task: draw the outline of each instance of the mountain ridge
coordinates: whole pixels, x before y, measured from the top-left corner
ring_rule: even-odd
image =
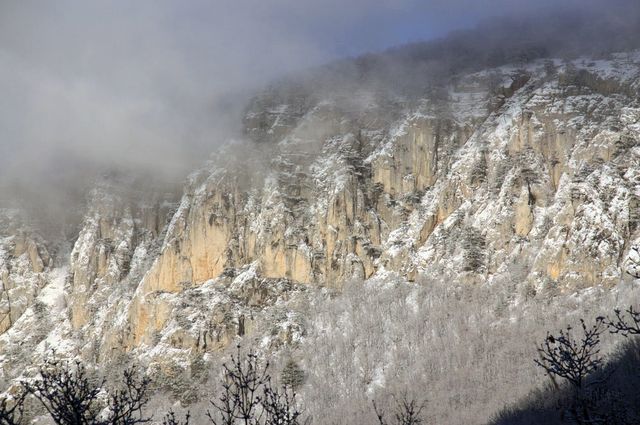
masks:
[[[118,364],[123,358],[138,357],[158,376],[168,379],[176,366],[189,371],[195,357],[211,359],[239,340],[252,342],[266,352],[295,350],[313,330],[302,313],[316,292],[337,295],[352,281],[366,282],[363,286],[389,281],[425,283],[426,279],[487,288],[513,281],[499,311],[525,305],[529,300],[603,291],[637,283],[640,197],[640,51],[629,51],[603,58],[542,59],[462,74],[419,99],[381,92],[366,84],[353,91],[306,97],[305,92],[258,96],[247,111],[244,122],[249,140],[230,142],[187,179],[181,199],[160,189],[127,195],[128,179],[92,190],[83,224],[68,260],[56,257],[49,263],[45,241],[22,226],[10,226],[0,241],[0,268],[5,296],[1,303],[11,319],[0,337],[2,378],[9,381],[29,373],[49,350],[97,364]]]

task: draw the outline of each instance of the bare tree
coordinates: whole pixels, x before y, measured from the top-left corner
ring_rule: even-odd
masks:
[[[222,392],[217,401],[209,400],[213,408],[214,412],[207,410],[206,415],[214,425],[232,425],[235,423],[236,409],[236,398],[234,394],[235,389],[229,377],[225,374],[224,382],[222,384]]]
[[[564,417],[580,425],[588,425],[599,424],[603,425],[616,424],[626,425],[626,407],[617,392],[610,385],[609,381],[612,371],[603,370],[604,361],[600,354],[600,336],[605,329],[606,322],[604,317],[598,317],[593,325],[589,328],[581,319],[582,336],[578,338],[573,338],[571,326],[567,327],[566,332],[561,330],[559,336],[548,335],[545,341],[538,350],[540,354],[540,359],[534,362],[540,366],[552,377],[557,376],[564,378],[570,383],[573,389],[571,397],[563,401]]]
[[[640,335],[640,311],[635,310],[632,305],[628,309],[623,312],[619,309],[615,309],[614,312],[616,317],[612,320],[607,319],[607,324],[611,333],[619,333],[626,337],[629,335]],[[629,317],[629,319],[625,318],[623,313],[626,313]]]
[[[40,377],[32,381],[23,381],[22,383],[27,392],[32,395],[41,402],[56,424],[61,425],[92,425],[97,422],[100,409],[98,398],[101,388],[104,384],[104,380],[97,382],[90,379],[84,366],[77,360],[72,366],[65,362],[49,358],[45,360],[45,364],[39,370]]]
[[[262,404],[265,414],[264,425],[300,425],[301,413],[297,407],[297,395],[293,386],[284,386],[281,390],[275,389],[271,386],[271,381],[265,386]]]
[[[405,393],[402,398],[394,401],[396,405],[393,414],[394,421],[393,423],[397,425],[415,425],[422,424],[423,420],[421,414],[425,406],[426,402],[419,403],[414,399],[409,399]],[[387,425],[391,424],[385,419],[385,412],[377,407],[375,401],[372,401],[375,414],[378,420],[379,425]]]
[[[134,367],[124,371],[122,387],[109,392],[107,406],[99,402],[99,395],[105,387],[105,379],[92,379],[83,364],[77,361],[71,364],[56,359],[48,358],[39,371],[39,377],[32,381],[22,381],[26,393],[33,395],[44,407],[57,425],[131,425],[149,422],[151,418],[144,415],[142,411],[149,399],[148,395],[150,380],[140,375]],[[100,414],[105,406],[109,413],[103,418]]]
[[[186,412],[185,417],[183,421],[177,418],[176,417],[175,413],[173,410],[169,410],[167,414],[163,417],[162,425],[189,425],[190,421],[190,412]]]
[[[109,415],[107,419],[103,424],[108,425],[131,425],[149,422],[151,418],[144,415],[142,409],[149,401],[149,391],[150,379],[140,374],[136,368],[132,367],[123,371],[123,383],[122,387],[112,392],[109,397]]]
[[[302,412],[298,409],[297,394],[293,385],[285,385],[280,388],[274,387],[268,373],[269,363],[261,367],[257,355],[250,351],[243,359],[240,346],[237,346],[237,355],[231,355],[231,362],[223,365],[224,373],[221,393],[217,400],[211,400],[212,411],[207,411],[207,416],[214,425],[231,425],[239,423],[247,425],[300,425]]]
[[[567,380],[574,388],[579,389],[584,388],[586,377],[593,372],[599,370],[603,363],[599,347],[604,321],[600,316],[592,327],[587,327],[584,320],[580,320],[583,333],[582,337],[577,339],[572,334],[572,327],[568,326],[565,331],[561,330],[558,336],[548,335],[544,342],[538,349],[541,358],[534,360],[536,364],[544,369],[550,375],[558,376]]]
[[[12,397],[3,397],[0,401],[0,425],[18,425],[22,423],[24,408],[24,404],[27,392],[20,390],[17,394]]]
[[[262,418],[263,411],[262,406],[262,391],[269,381],[268,369],[269,362],[262,368],[259,364],[257,355],[249,351],[244,360],[242,359],[240,346],[237,346],[237,355],[232,355],[230,364],[224,363],[224,380],[222,384],[223,391],[217,401],[210,400],[214,412],[208,411],[207,416],[214,425],[231,425],[238,421],[246,425],[259,424]]]

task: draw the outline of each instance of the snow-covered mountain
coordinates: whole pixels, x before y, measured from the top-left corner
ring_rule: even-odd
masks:
[[[303,314],[314,293],[334,295],[348,282],[433,281],[490,287],[498,282],[513,281],[515,290],[503,302],[512,309],[535,297],[552,298],[593,288],[606,292],[640,277],[640,51],[617,53],[602,59],[540,60],[465,73],[417,94],[378,90],[367,83],[323,93],[284,82],[254,98],[244,117],[246,141],[231,141],[213,155],[207,165],[191,174],[181,195],[147,188],[131,193],[129,179],[108,179],[91,192],[82,227],[70,253],[48,254],[49,243],[19,219],[20,211],[1,211],[0,276],[2,283],[0,334],[0,373],[7,382],[29,373],[49,350],[103,365],[137,357],[159,376],[170,377],[174,368],[192,369],[194,357],[211,358],[241,338],[267,351],[289,350],[303,343],[313,320]]]

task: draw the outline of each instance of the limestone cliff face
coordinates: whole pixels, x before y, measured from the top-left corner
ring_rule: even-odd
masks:
[[[563,83],[563,69],[559,66],[558,75],[547,75],[540,64],[530,66],[525,79],[497,104],[483,84],[488,73],[472,74],[452,88],[445,106],[426,100],[412,110],[390,111],[384,120],[380,104],[362,101],[357,114],[346,110],[340,100],[329,99],[314,105],[266,105],[263,97],[258,104],[270,112],[250,111],[247,118],[248,133],[268,150],[248,143],[231,146],[223,157],[241,158],[237,164],[215,161],[189,179],[182,202],[172,220],[160,253],[141,283],[128,310],[128,347],[151,343],[154,334],[161,331],[172,318],[167,293],[176,294],[251,266],[261,278],[283,279],[306,284],[337,287],[349,279],[367,279],[380,270],[395,270],[411,281],[420,273],[471,282],[488,281],[510,275],[514,264],[525,270],[524,277],[538,290],[565,290],[604,283],[612,286],[626,276],[625,262],[638,242],[639,110],[627,92],[637,89],[638,66],[629,55],[606,65],[622,72],[604,76],[626,90],[604,96],[594,87]],[[508,76],[512,68],[494,70]]]
[[[89,206],[82,228],[71,253],[64,293],[68,306],[66,312],[69,334],[84,341],[76,348],[81,356],[93,362],[100,362],[116,357],[128,349],[121,328],[130,329],[127,325],[118,326],[122,314],[127,308],[138,287],[140,281],[149,268],[160,249],[167,226],[176,209],[177,195],[171,191],[159,190],[157,186],[138,182],[127,177],[107,178],[93,190],[88,201]],[[161,312],[152,312],[150,317],[160,316]],[[149,320],[146,315],[139,320]]]
[[[639,271],[640,125],[640,55],[630,52],[605,61],[562,63],[533,63],[520,70],[509,66],[462,76],[447,86],[447,94],[408,100],[381,98],[364,89],[324,98],[304,94],[261,95],[249,108],[245,121],[248,141],[229,143],[205,167],[189,176],[180,202],[174,204],[158,196],[127,198],[106,187],[94,191],[85,222],[71,254],[65,296],[68,301],[68,338],[80,355],[96,360],[110,360],[119,353],[135,351],[155,359],[221,350],[238,336],[253,335],[269,346],[291,342],[304,333],[303,321],[289,313],[290,307],[304,302],[305,291],[319,287],[340,288],[344,282],[393,272],[410,281],[422,274],[432,279],[481,284],[502,278],[526,281],[535,291],[549,294],[602,284],[613,286]],[[12,256],[30,263],[29,273],[38,274],[47,268],[46,254],[37,244],[12,238]],[[593,75],[589,80],[570,77],[576,68]],[[489,82],[499,80],[503,85],[495,89]]]
[[[164,301],[159,301],[157,293],[180,293],[185,286],[199,285],[253,264],[260,277],[335,287],[350,279],[367,279],[380,270],[395,270],[411,281],[419,273],[473,282],[490,280],[509,273],[514,263],[526,270],[525,277],[539,290],[557,287],[567,289],[604,283],[613,285],[625,276],[624,262],[638,238],[639,113],[625,92],[637,89],[637,63],[632,73],[605,76],[626,90],[604,96],[596,88],[563,82],[561,66],[556,76],[547,75],[539,63],[526,70],[526,77],[500,101],[498,109],[490,110],[496,102],[483,84],[488,72],[470,75],[453,87],[444,107],[427,99],[413,109],[387,113],[396,120],[380,119],[382,105],[362,100],[357,114],[346,110],[339,99],[329,99],[314,105],[256,103],[261,110],[250,110],[246,122],[251,137],[269,148],[260,150],[248,143],[230,147],[227,155],[242,158],[239,165],[213,161],[207,170],[194,174],[169,228],[161,253],[143,279],[129,310],[130,344],[149,343],[152,333],[160,331],[172,317]],[[609,64],[625,71],[635,56]],[[508,76],[512,68],[494,70]],[[367,93],[354,93],[366,99]]]
[[[124,188],[114,185],[95,188],[91,195],[89,202],[89,210],[85,218],[82,229],[71,253],[70,266],[70,319],[74,329],[79,329],[95,318],[95,313],[108,296],[126,280],[132,279],[136,281],[146,269],[144,263],[154,249],[154,243],[166,225],[166,217],[171,208],[170,203],[153,193],[130,199],[131,193],[125,197],[118,194]]]
[[[38,292],[47,282],[47,272],[50,265],[51,259],[45,244],[41,237],[20,221],[20,211],[0,210],[0,282],[1,286],[0,309],[0,334],[6,332],[20,317],[28,307],[32,305]]]

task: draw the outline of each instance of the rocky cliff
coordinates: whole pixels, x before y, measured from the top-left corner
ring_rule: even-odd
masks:
[[[7,217],[0,241],[0,277],[2,281],[0,359],[5,379],[12,378],[51,348],[95,362],[111,361],[135,353],[169,375],[168,357],[189,369],[194,355],[222,350],[239,336],[250,336],[269,349],[293,343],[304,335],[304,321],[291,307],[305,303],[305,292],[319,288],[338,289],[347,281],[364,280],[393,271],[409,282],[420,276],[469,284],[491,284],[494,280],[515,279],[526,282],[528,294],[568,292],[596,285],[611,287],[638,276],[640,268],[640,53],[613,54],[609,59],[546,60],[470,73],[453,78],[443,87],[416,96],[381,93],[366,85],[322,96],[289,88],[274,95],[272,91],[255,98],[244,117],[246,140],[230,142],[214,154],[206,166],[190,175],[181,198],[159,190],[126,191],[129,182],[121,181],[98,187],[91,193],[84,222],[69,258],[49,259],[46,241]]]
[[[49,254],[43,241],[38,235],[33,233],[21,222],[18,211],[14,210],[1,210],[0,215],[0,229],[5,236],[0,239],[0,279],[2,286],[2,297],[0,303],[2,311],[0,321],[0,333],[7,331],[33,302],[38,293],[47,283],[47,275],[46,270],[51,266]]]

